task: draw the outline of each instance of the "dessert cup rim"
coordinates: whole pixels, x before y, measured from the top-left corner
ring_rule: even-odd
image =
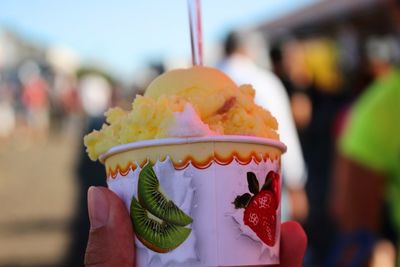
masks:
[[[101,154],[99,157],[99,161],[104,164],[105,160],[110,157],[116,154],[130,150],[146,147],[150,147],[167,145],[182,144],[198,143],[205,142],[223,142],[242,143],[255,144],[268,145],[279,149],[282,153],[286,152],[287,148],[285,144],[277,140],[267,138],[250,136],[230,135],[226,135],[222,136],[218,136],[196,137],[174,138],[166,138],[146,140],[139,141],[123,144],[117,145],[111,148],[105,153]]]

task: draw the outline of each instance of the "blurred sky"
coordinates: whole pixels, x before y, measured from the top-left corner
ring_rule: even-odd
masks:
[[[190,58],[190,44],[187,8],[186,0],[114,0],[110,1],[100,0],[76,0],[62,1],[40,0],[31,1],[25,0],[7,0],[0,3],[0,27],[5,26],[15,30],[26,38],[42,45],[60,45],[72,49],[85,61],[100,63],[120,74],[129,75],[149,61],[155,61],[161,58]],[[250,26],[261,21],[274,18],[319,0],[203,0],[202,4],[204,40],[206,49],[221,40],[229,29],[244,26]]]

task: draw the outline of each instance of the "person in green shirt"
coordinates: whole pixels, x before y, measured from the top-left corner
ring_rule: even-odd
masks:
[[[384,203],[389,205],[391,222],[399,237],[400,232],[400,70],[394,68],[390,61],[391,60],[387,41],[383,43],[370,43],[370,66],[377,79],[373,83],[361,96],[356,102],[353,107],[345,129],[339,141],[338,148],[338,155],[334,178],[332,197],[333,210],[339,229],[343,233],[350,233],[360,230],[364,230],[379,238],[379,234],[384,230],[382,218]]]

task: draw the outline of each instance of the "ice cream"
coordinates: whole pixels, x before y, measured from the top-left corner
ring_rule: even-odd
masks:
[[[239,135],[263,137],[278,140],[279,138],[277,131],[278,125],[276,119],[266,110],[254,103],[254,91],[251,85],[245,85],[237,86],[231,79],[221,72],[213,68],[196,66],[188,69],[182,69],[166,72],[155,79],[149,86],[143,96],[137,96],[132,105],[132,111],[125,111],[119,108],[113,108],[106,112],[106,122],[99,131],[94,131],[83,138],[90,158],[94,160],[114,146],[143,140],[173,137],[197,137],[217,135]]]
[[[143,96],[137,96],[129,112],[116,107],[106,112],[106,122],[101,129],[86,136],[84,141],[91,160],[99,159],[106,167],[108,188],[119,196],[129,211],[135,236],[137,266],[196,267],[279,264],[280,228],[280,157],[287,147],[278,141],[277,122],[270,113],[254,103],[254,89],[249,85],[237,86],[231,79],[219,71],[208,67],[193,67],[188,69],[175,70],[162,74],[151,83]]]

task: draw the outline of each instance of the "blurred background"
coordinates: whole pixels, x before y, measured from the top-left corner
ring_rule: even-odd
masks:
[[[150,80],[167,69],[191,66],[190,41],[186,1],[81,1],[73,0],[62,3],[48,0],[32,1],[3,1],[0,11],[0,266],[81,266],[88,232],[86,192],[89,185],[105,185],[102,165],[90,161],[84,153],[82,138],[85,133],[100,128],[103,122],[103,112],[110,106],[118,105],[128,109],[136,94],[142,94]],[[391,218],[399,213],[394,192],[388,197],[386,191],[377,186],[388,184],[399,187],[400,146],[398,120],[382,133],[395,132],[389,137],[378,140],[391,140],[394,155],[393,166],[374,165],[355,156],[356,167],[365,172],[362,179],[374,181],[362,188],[343,181],[360,173],[354,170],[349,149],[341,149],[339,143],[350,123],[349,119],[352,108],[378,79],[393,72],[400,58],[400,4],[395,0],[338,0],[254,1],[202,0],[205,65],[223,67],[236,48],[260,70],[278,78],[288,97],[291,123],[294,125],[306,171],[302,181],[287,189],[293,208],[286,218],[297,220],[305,227],[310,241],[303,266],[394,266],[398,249],[399,220]],[[377,211],[373,214],[365,213],[347,223],[346,206],[341,200],[351,201],[358,192],[363,199],[370,197],[373,203],[365,202],[364,206]],[[400,115],[398,92],[396,102],[390,104],[391,114]],[[400,90],[398,79],[393,78],[396,89]],[[370,225],[356,222],[380,221]],[[240,49],[245,42],[246,52]]]

